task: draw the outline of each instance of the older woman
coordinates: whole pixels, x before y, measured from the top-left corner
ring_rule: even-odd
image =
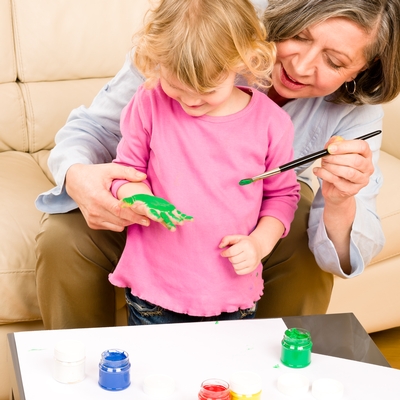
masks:
[[[300,157],[329,145],[330,156],[323,158],[321,166],[312,170],[322,185],[314,199],[304,165],[297,173],[302,184],[302,197],[290,232],[263,261],[264,294],[258,305],[257,315],[264,317],[324,313],[329,303],[334,274],[347,278],[361,274],[366,264],[382,249],[384,241],[379,219],[376,214],[375,198],[383,181],[377,163],[381,136],[364,141],[352,140],[361,135],[381,128],[383,113],[379,104],[393,99],[400,92],[400,0],[271,0],[266,8],[263,18],[269,37],[277,46],[277,57],[273,75],[273,86],[267,94],[290,115],[295,127],[295,156]],[[122,70],[97,96],[90,108],[79,108],[73,111],[66,125],[57,135],[57,144],[50,154],[49,165],[59,186],[38,197],[37,207],[46,213],[37,240],[37,283],[39,302],[46,328],[100,326],[114,324],[114,292],[106,276],[115,266],[125,244],[125,227],[131,223],[149,224],[149,220],[127,208],[121,209],[109,191],[111,181],[117,177],[135,181],[144,178],[134,170],[111,164],[120,137],[119,126],[120,112],[143,80],[131,64],[129,56]]]

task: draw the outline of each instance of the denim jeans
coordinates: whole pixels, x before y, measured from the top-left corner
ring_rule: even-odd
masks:
[[[233,320],[246,319],[251,319],[255,318],[257,302],[252,308],[241,310],[240,308],[238,311],[230,313],[224,312],[219,315],[210,317],[192,316],[190,315],[177,313],[163,308],[141,299],[136,296],[132,295],[130,289],[126,287],[125,292],[125,296],[127,303],[129,312],[128,325],[139,325],[154,324],[177,323],[191,322],[212,321]]]

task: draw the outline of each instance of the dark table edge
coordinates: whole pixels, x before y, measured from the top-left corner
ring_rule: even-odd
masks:
[[[283,317],[282,320],[288,328],[302,328],[309,331],[313,342],[313,347],[312,352],[318,354],[330,356],[392,368],[389,363],[353,313],[338,313],[336,314],[324,314],[325,324],[321,325],[318,320],[321,315],[313,315],[297,317]],[[338,325],[342,326],[345,325],[345,330],[349,346],[343,346],[343,336],[338,342],[336,330],[333,328]]]
[[[14,333],[9,333],[7,334],[9,346],[9,352],[11,357],[12,365],[14,372],[14,377],[10,376],[10,380],[15,382],[18,390],[18,397],[13,396],[15,395],[13,389],[15,389],[14,385],[12,385],[12,393],[11,391],[12,396],[11,400],[25,400],[25,396],[23,387],[22,382],[20,366],[17,352]]]

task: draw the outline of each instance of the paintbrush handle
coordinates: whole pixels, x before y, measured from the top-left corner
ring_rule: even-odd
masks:
[[[314,161],[324,156],[329,154],[328,150],[324,149],[292,161],[281,166],[279,168],[281,172],[288,170],[307,163],[310,162]],[[378,131],[371,132],[365,135],[359,137],[351,140],[365,140],[381,133],[381,130],[376,130]]]
[[[319,151],[300,158],[292,161],[288,163],[284,164],[279,167],[279,170],[282,172],[296,167],[316,160],[323,157],[324,156],[329,154],[328,150],[324,149]]]
[[[264,179],[269,177],[305,164],[316,160],[324,156],[329,154],[328,150],[324,149],[319,151],[297,159],[290,162],[282,165],[272,170],[267,171],[262,174],[256,176],[252,178],[248,178],[240,181],[239,184],[243,186],[259,180]],[[381,130],[377,130],[354,139],[352,140],[365,140],[381,133]]]

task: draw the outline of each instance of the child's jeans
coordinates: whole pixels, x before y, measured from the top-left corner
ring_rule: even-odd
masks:
[[[125,295],[129,312],[129,317],[128,321],[129,325],[163,324],[168,323],[178,323],[191,322],[212,321],[233,320],[246,319],[253,319],[255,316],[257,303],[251,308],[230,313],[224,312],[219,315],[210,317],[192,316],[186,314],[182,314],[170,311],[141,299],[131,294],[130,288],[125,288]]]

